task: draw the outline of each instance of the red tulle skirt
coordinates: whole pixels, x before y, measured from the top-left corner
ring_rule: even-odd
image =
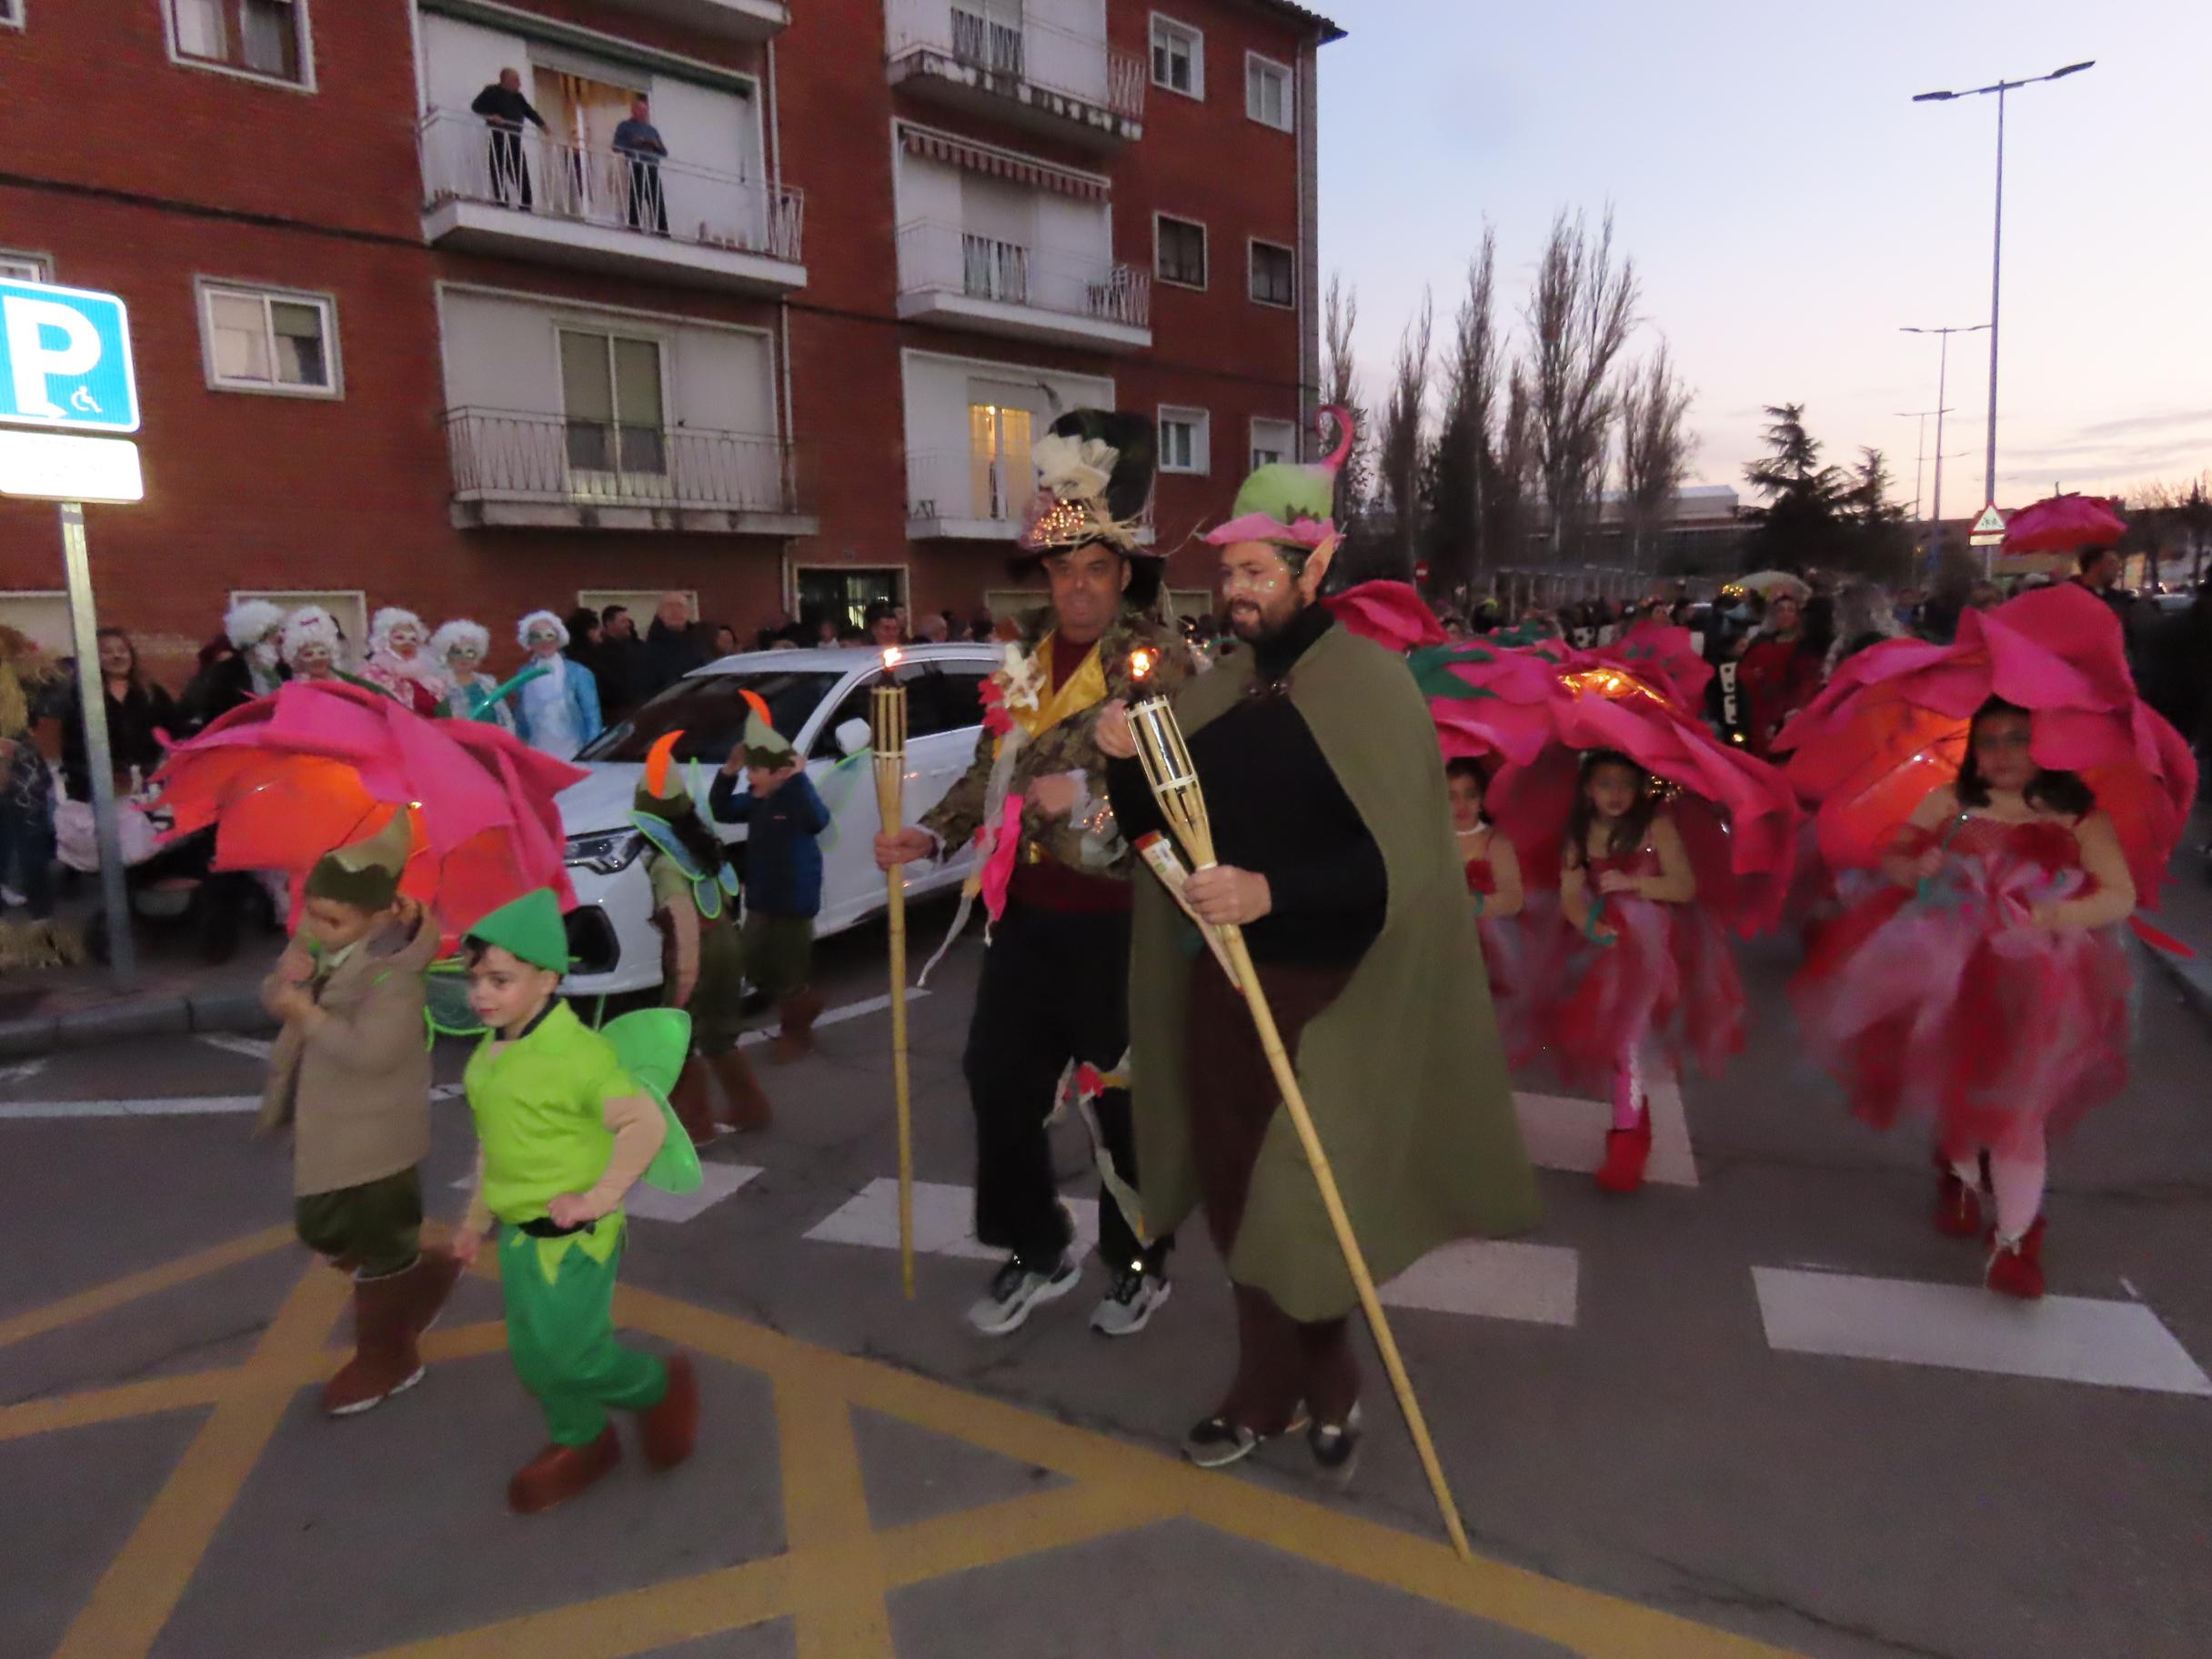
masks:
[[[2034,1151],[2042,1131],[2060,1133],[2127,1084],[2132,1016],[2133,970],[2120,927],[2058,932],[2032,924],[2032,906],[2080,895],[2086,881],[2071,832],[2052,825],[2006,826],[1971,819],[1947,837],[1944,870],[1915,892],[1887,881],[1853,897],[1846,910],[1821,931],[1790,990],[1807,1050],[1845,1089],[1855,1115],[1883,1129],[1907,1116],[1929,1121],[1946,1152]]]
[[[1615,894],[1606,897],[1600,920],[1619,934],[1613,943],[1601,946],[1558,922],[1553,937],[1562,941],[1554,973],[1549,978],[1561,992],[1533,1017],[1553,1070],[1566,1088],[1601,1095],[1610,1089],[1615,1068],[1650,1043],[1679,1076],[1694,1066],[1712,1077],[1744,1045],[1746,1000],[1726,931],[1714,913],[1695,904],[1670,904]]]

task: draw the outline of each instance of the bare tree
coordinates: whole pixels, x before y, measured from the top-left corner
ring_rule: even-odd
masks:
[[[1613,215],[1608,208],[1594,240],[1582,213],[1556,216],[1523,315],[1528,335],[1526,364],[1536,464],[1549,516],[1551,558],[1556,561],[1581,541],[1602,483],[1608,431],[1618,412],[1614,367],[1635,325],[1639,287],[1633,258],[1614,251]]]
[[[1621,433],[1620,471],[1624,517],[1630,535],[1630,568],[1641,569],[1646,542],[1654,542],[1671,518],[1688,461],[1691,442],[1683,424],[1693,395],[1676,373],[1664,338],[1652,356],[1625,374],[1619,396]]]
[[[1498,429],[1505,364],[1494,307],[1495,231],[1486,225],[1479,250],[1468,265],[1466,287],[1442,367],[1443,408],[1429,479],[1426,535],[1431,562],[1455,587],[1464,584],[1483,565],[1496,563],[1496,551],[1486,547],[1487,505],[1497,488]]]
[[[1495,561],[1509,567],[1526,562],[1530,539],[1529,488],[1534,475],[1536,449],[1533,396],[1523,369],[1517,366],[1509,372],[1505,411],[1500,435],[1498,464],[1485,507],[1484,541]]]
[[[1393,370],[1391,395],[1384,412],[1379,447],[1381,482],[1394,514],[1393,545],[1401,575],[1410,578],[1416,556],[1422,491],[1428,456],[1427,407],[1433,341],[1433,299],[1425,290],[1421,307],[1402,336]]]
[[[1356,287],[1346,287],[1340,274],[1332,273],[1325,294],[1323,322],[1323,404],[1341,406],[1352,412],[1355,440],[1337,479],[1336,523],[1349,533],[1362,511],[1372,491],[1372,436],[1369,411],[1362,401],[1352,352],[1359,307]]]

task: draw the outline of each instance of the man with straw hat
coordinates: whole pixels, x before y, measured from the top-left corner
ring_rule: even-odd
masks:
[[[1091,1322],[1104,1335],[1135,1334],[1167,1297],[1164,1236],[1141,1237],[1134,1225],[1136,1169],[1122,1068],[1134,852],[1107,808],[1103,761],[1092,737],[1100,708],[1131,694],[1134,675],[1149,669],[1154,683],[1180,684],[1186,659],[1168,630],[1144,613],[1159,595],[1161,560],[1144,539],[1156,453],[1152,423],[1142,415],[1083,409],[1062,415],[1031,450],[1041,481],[1020,542],[1025,559],[1042,561],[1051,604],[1028,617],[985,692],[984,730],[970,770],[918,827],[878,837],[876,860],[884,870],[977,846],[981,872],[969,897],[982,896],[992,921],[963,1064],[978,1123],[977,1237],[1010,1253],[967,1318],[981,1334],[1002,1335],[1023,1324],[1036,1306],[1071,1292],[1081,1275],[1070,1215],[1057,1197],[1048,1125],[1071,1073],[1094,1135],[1103,1185],[1099,1246],[1112,1279]]]
[[[1247,647],[1173,699],[1207,802],[1219,865],[1190,875],[1183,898],[1205,923],[1240,926],[1373,1278],[1382,1282],[1449,1239],[1524,1230],[1537,1216],[1533,1181],[1520,1138],[1429,713],[1403,661],[1340,627],[1317,598],[1336,545],[1331,496],[1343,447],[1329,463],[1263,466],[1241,488],[1232,519],[1206,538],[1221,550],[1220,588],[1230,627]],[[1359,1373],[1347,1327],[1356,1292],[1247,1006],[1161,884],[1138,885],[1131,1014],[1139,1151],[1147,1225],[1164,1232],[1202,1204],[1234,1289],[1239,1369],[1221,1404],[1188,1433],[1185,1453],[1201,1466],[1221,1467],[1302,1424],[1322,1469],[1346,1476],[1357,1450]],[[1161,826],[1123,709],[1114,706],[1099,721],[1117,819],[1132,838]]]

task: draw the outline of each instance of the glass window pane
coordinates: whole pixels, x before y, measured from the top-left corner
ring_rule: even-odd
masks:
[[[628,425],[659,428],[662,418],[662,407],[659,349],[656,342],[617,337],[613,343],[615,385],[614,411],[617,418]]]
[[[271,301],[269,308],[275,341],[276,378],[286,384],[324,387],[330,384],[325,353],[321,308],[316,305],[287,301]]]
[[[565,414],[573,421],[612,422],[616,408],[608,360],[607,336],[563,330],[558,333]]]
[[[173,0],[173,15],[177,52],[184,55],[224,61],[229,56],[223,0]]]
[[[629,719],[603,733],[586,748],[579,759],[632,762],[644,760],[652,744],[670,729],[684,731],[675,749],[675,759],[716,766],[727,759],[741,735],[750,709],[740,694],[749,689],[767,701],[776,729],[795,741],[807,720],[842,676],[817,671],[717,675],[683,679],[655,698]]]
[[[209,324],[216,372],[220,379],[268,383],[273,379],[263,302],[257,297],[212,293],[208,297]]]
[[[292,0],[240,0],[243,65],[264,74],[296,81],[300,78],[297,21]]]

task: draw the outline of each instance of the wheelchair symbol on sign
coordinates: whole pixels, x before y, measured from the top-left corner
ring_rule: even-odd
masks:
[[[69,400],[72,407],[82,413],[97,415],[104,412],[88,387],[79,386],[71,395]]]

